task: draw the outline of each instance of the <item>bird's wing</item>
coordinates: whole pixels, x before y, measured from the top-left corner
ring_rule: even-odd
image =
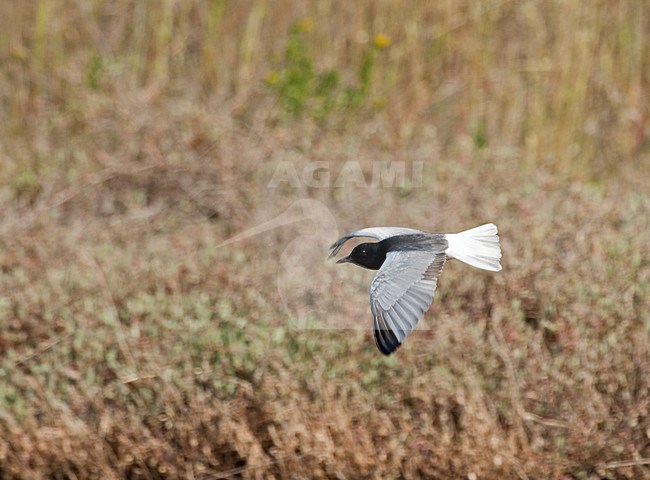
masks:
[[[409,251],[400,250],[389,252],[384,263],[370,285],[370,303],[373,320],[373,328],[376,345],[383,354],[388,355],[397,349],[429,308],[436,289],[438,279],[447,258],[445,251]]]
[[[376,239],[380,241],[393,236],[400,235],[424,233],[422,231],[415,229],[399,227],[372,227],[354,231],[343,236],[330,247],[332,250],[328,258],[331,258],[338,253],[345,242],[352,238],[359,237],[367,237]]]

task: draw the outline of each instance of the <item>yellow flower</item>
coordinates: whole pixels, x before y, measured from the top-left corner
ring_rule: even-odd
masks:
[[[266,76],[265,80],[268,84],[273,85],[278,83],[280,79],[280,76],[278,72],[274,71],[269,71]]]
[[[304,32],[310,32],[313,30],[314,26],[314,21],[311,17],[307,17],[300,21],[296,24],[299,31]]]
[[[373,40],[375,47],[380,48],[386,48],[390,45],[391,41],[390,37],[388,35],[384,34],[376,34]]]

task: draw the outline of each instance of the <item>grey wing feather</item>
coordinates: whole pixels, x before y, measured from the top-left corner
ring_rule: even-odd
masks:
[[[371,283],[370,292],[370,303],[373,320],[374,335],[377,346],[382,353],[388,355],[397,349],[429,308],[437,286],[437,279],[441,272],[447,257],[444,252],[418,251],[393,251],[388,254],[386,260]]]
[[[424,233],[422,231],[415,229],[399,227],[370,227],[349,233],[343,236],[330,247],[332,250],[328,258],[331,258],[336,255],[344,244],[346,242],[352,238],[363,237],[373,238],[380,241],[393,236],[400,235]]]

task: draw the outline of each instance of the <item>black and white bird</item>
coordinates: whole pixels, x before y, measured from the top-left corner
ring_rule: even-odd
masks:
[[[397,227],[378,227],[366,228],[346,234],[331,246],[330,258],[336,255],[347,240],[357,237],[369,237],[380,241],[373,243],[363,243],[355,247],[349,255],[336,263],[352,263],[371,270],[378,270],[370,286],[370,303],[375,341],[378,348],[384,355],[389,355],[397,349],[430,307],[437,285],[437,280],[448,258],[453,258],[480,269],[497,272],[501,270],[501,253],[497,228],[495,224],[487,224],[456,234],[433,234],[414,229]]]

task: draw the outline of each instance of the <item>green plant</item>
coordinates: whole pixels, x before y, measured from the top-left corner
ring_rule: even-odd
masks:
[[[289,32],[283,59],[279,68],[268,73],[266,77],[266,83],[272,91],[278,95],[285,111],[295,116],[307,115],[317,119],[323,119],[336,110],[348,110],[360,107],[368,97],[373,76],[376,55],[379,50],[387,47],[389,42],[387,36],[378,36],[365,52],[360,64],[357,84],[345,85],[341,84],[341,74],[335,68],[318,72],[307,48],[307,33],[312,29],[312,23],[307,19],[293,25]]]

